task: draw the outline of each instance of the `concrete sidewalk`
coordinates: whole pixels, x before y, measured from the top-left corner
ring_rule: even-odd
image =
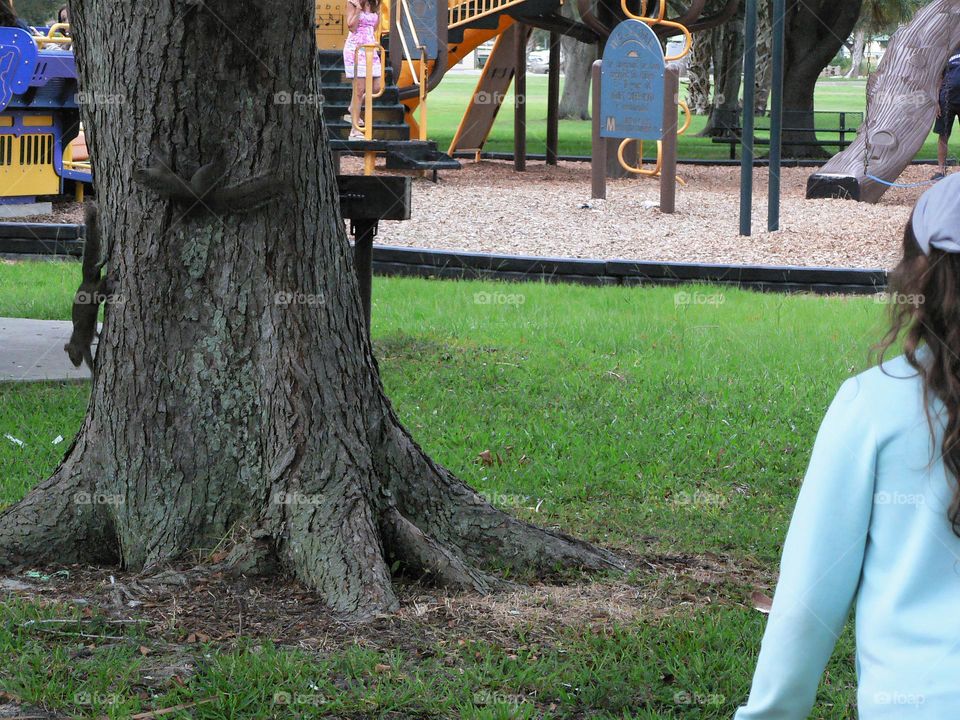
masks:
[[[68,321],[53,321],[12,318],[0,318],[0,382],[46,381],[67,380],[89,380],[92,374],[84,364],[79,368],[74,368],[62,347],[68,342],[72,329],[72,323]]]

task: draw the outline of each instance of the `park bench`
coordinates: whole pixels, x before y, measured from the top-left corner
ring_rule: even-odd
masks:
[[[800,145],[808,147],[832,147],[842,150],[851,145],[863,120],[863,112],[829,111],[817,111],[813,113],[817,136],[817,140],[811,140],[800,142],[790,142],[793,146]],[[755,146],[769,146],[770,115],[755,117]],[[714,143],[730,145],[730,159],[735,161],[737,147],[742,144],[742,128],[733,128],[733,135],[713,138]],[[805,113],[794,111],[783,111],[783,127],[784,133],[804,131],[800,120]],[[837,137],[830,137],[824,138],[824,135]]]

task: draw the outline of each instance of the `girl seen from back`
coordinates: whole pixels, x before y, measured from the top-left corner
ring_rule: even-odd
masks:
[[[945,720],[960,717],[960,350],[960,174],[941,181],[921,197],[904,232],[902,259],[891,278],[892,326],[880,347],[880,365],[843,383],[821,425],[785,542],[778,583],[748,701],[735,715],[735,720],[801,720],[810,716],[821,675],[854,603],[859,720]],[[904,355],[886,360],[883,355],[902,339]]]

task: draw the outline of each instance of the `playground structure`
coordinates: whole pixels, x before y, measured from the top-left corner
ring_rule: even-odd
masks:
[[[938,111],[941,76],[948,59],[960,46],[960,5],[954,0],[936,0],[919,10],[913,20],[894,34],[883,59],[867,84],[867,113],[856,139],[849,147],[836,155],[808,179],[807,198],[844,198],[876,203],[890,187],[898,187],[897,179],[918,153],[928,136]]]
[[[705,2],[695,0],[681,16],[667,18],[667,2],[604,0],[595,7],[585,0],[579,2],[582,22],[571,20],[560,13],[561,0],[420,0],[385,0],[381,7],[386,66],[390,67],[383,93],[364,114],[372,115],[375,126],[363,141],[347,141],[352,124],[345,118],[351,90],[342,81],[342,59],[339,55],[347,34],[340,0],[318,0],[316,33],[324,75],[325,112],[335,153],[385,153],[388,168],[431,169],[460,166],[450,157],[456,152],[470,151],[479,157],[511,83],[524,84],[527,41],[534,27],[549,31],[555,47],[561,34],[602,46],[617,23],[630,17],[650,22],[659,40],[675,35],[709,29],[727,21],[735,12],[740,0],[727,0],[718,14],[703,16]],[[492,39],[496,41],[449,148],[443,154],[426,140],[428,94],[441,83],[446,72],[478,46]],[[517,146],[525,157],[523,102],[517,104]],[[558,114],[556,96],[551,100],[548,120],[555,149]],[[552,53],[551,78],[559,78],[559,53]]]
[[[91,168],[81,136],[76,65],[72,51],[57,47],[71,41],[57,34],[69,28],[65,24],[42,29],[43,35],[33,35],[19,28],[0,28],[0,189],[0,204],[24,204],[34,202],[38,196],[63,194],[68,181],[73,181],[78,199],[82,199],[84,185],[92,183]]]

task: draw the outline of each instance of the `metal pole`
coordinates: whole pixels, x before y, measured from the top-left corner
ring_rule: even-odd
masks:
[[[785,30],[785,0],[773,0],[772,39],[771,123],[768,192],[768,231],[776,231],[780,229],[781,171],[782,143],[783,81]]]
[[[515,29],[517,36],[514,77],[514,161],[515,171],[525,171],[526,165],[526,43],[527,34],[525,26],[517,22]]]
[[[560,80],[560,33],[550,32],[549,59],[548,97],[547,118],[546,165],[557,165],[558,153],[558,132],[559,110]]]
[[[378,220],[351,220],[351,230],[354,237],[354,261],[362,307],[369,333],[371,315],[372,277],[372,245],[377,228]]]
[[[757,0],[746,0],[745,9],[744,38],[744,79],[742,133],[741,144],[742,149],[740,215],[740,236],[751,236],[751,219],[753,191],[754,132],[755,79],[756,67],[757,11]]]
[[[591,67],[592,117],[592,157],[591,166],[592,178],[591,195],[592,199],[606,199],[607,162],[607,139],[600,136],[601,122],[601,74],[602,60],[596,60]]]
[[[662,162],[660,182],[660,211],[665,214],[675,213],[678,121],[677,117],[679,86],[679,67],[672,63],[665,68],[664,80],[665,84],[664,105],[664,133],[662,139]]]

